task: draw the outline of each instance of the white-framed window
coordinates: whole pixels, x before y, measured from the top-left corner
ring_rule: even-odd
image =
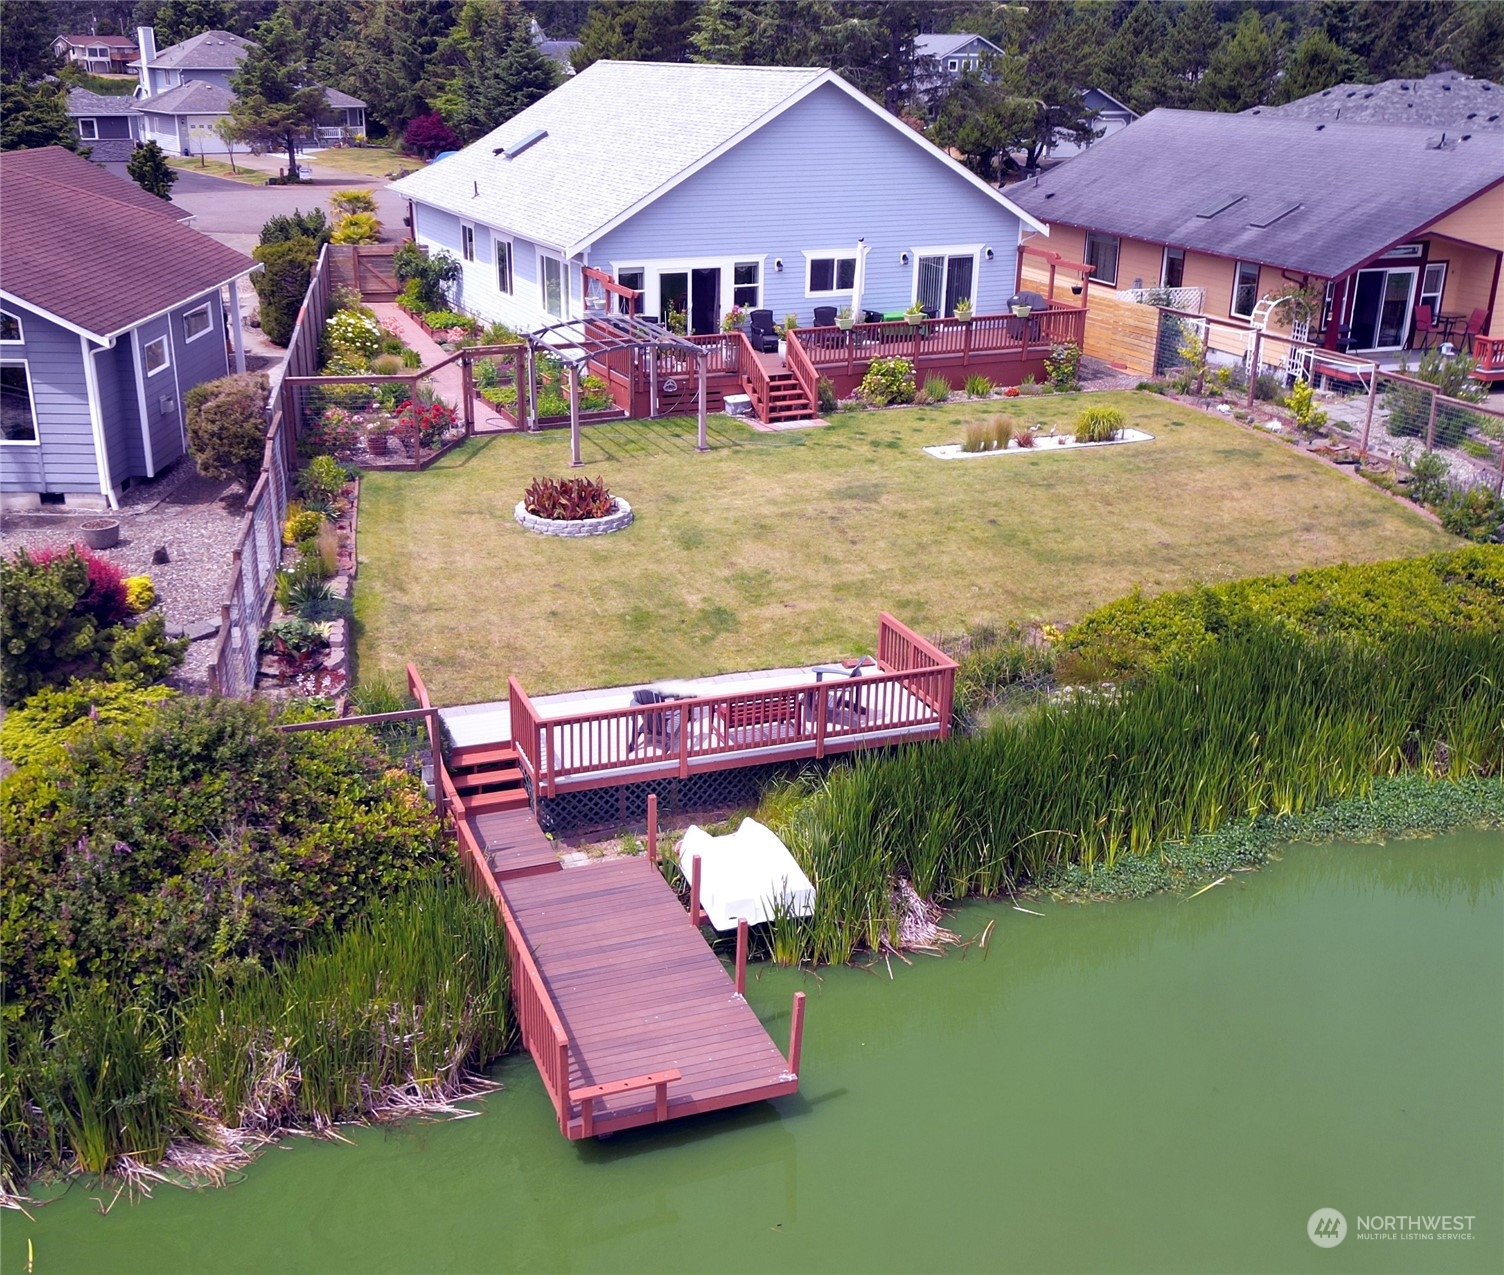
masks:
[[[170,362],[167,337],[165,335],[145,343],[142,348],[144,366],[148,376],[157,374],[169,368]]]
[[[852,291],[855,285],[856,257],[854,252],[847,254],[837,251],[806,252],[807,271],[806,295],[811,297],[836,295]]]
[[[1260,269],[1258,264],[1239,261],[1236,266],[1236,272],[1230,307],[1230,314],[1236,317],[1251,318],[1258,299]]]
[[[947,65],[949,71],[954,72],[959,71],[959,60],[955,58],[950,58]]]
[[[747,310],[759,308],[760,299],[760,273],[761,263],[757,261],[735,263],[733,267],[733,304]]]
[[[93,118],[79,118],[77,122],[78,134],[81,140],[98,140],[97,121]]]
[[[462,256],[464,260],[473,262],[475,258],[475,226],[462,223],[461,228],[461,244]]]
[[[211,307],[207,302],[183,314],[183,326],[185,342],[191,342],[209,332],[213,325]]]
[[[493,236],[497,288],[501,292],[510,296],[514,291],[513,246],[511,241]]]
[[[0,363],[0,443],[35,444],[39,441],[35,403],[28,365],[23,361]]]
[[[24,342],[24,334],[19,316],[6,311],[0,311],[0,343],[15,344]]]
[[[1445,286],[1448,263],[1444,261],[1428,262],[1424,268],[1422,283],[1417,304],[1429,306],[1433,322],[1440,313]]]
[[[645,291],[646,281],[646,271],[644,267],[622,267],[615,270],[616,283],[640,293],[636,309],[639,314],[644,312],[646,299]],[[628,298],[618,296],[618,310],[622,313],[626,313],[630,307]]]
[[[1091,277],[1094,280],[1116,288],[1121,240],[1117,237],[1091,231],[1086,235],[1085,260],[1093,266]]]
[[[1161,286],[1165,288],[1179,288],[1183,286],[1185,256],[1183,248],[1165,246],[1162,267]]]
[[[567,299],[566,294],[564,264],[560,258],[539,252],[539,263],[540,300],[542,307],[547,313],[561,319],[565,317]]]

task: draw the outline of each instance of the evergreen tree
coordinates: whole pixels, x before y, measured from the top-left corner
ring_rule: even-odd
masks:
[[[455,26],[439,51],[440,60],[451,68],[432,100],[446,121],[467,142],[480,137],[550,92],[560,81],[560,70],[533,43],[530,17],[515,6],[498,0],[466,0]]]
[[[449,0],[349,0],[352,14],[349,35],[316,67],[321,78],[366,100],[368,118],[392,133],[401,133],[408,121],[428,113],[431,106],[427,87],[438,70],[438,51],[453,26],[458,7]]]
[[[745,62],[750,42],[749,24],[754,20],[750,8],[735,4],[730,0],[706,0],[700,6],[689,41],[692,49],[691,57],[695,62],[721,64],[740,64]]]
[[[60,62],[52,51],[51,45],[58,32],[55,10],[44,0],[6,0],[0,7],[0,81],[16,84],[29,84],[55,72]]]
[[[235,6],[227,0],[156,0],[152,3],[138,5],[136,17],[138,25],[152,25],[158,50],[164,49],[209,30],[231,30],[236,18]]]
[[[327,109],[323,87],[311,83],[302,42],[286,13],[280,11],[256,28],[253,43],[230,82],[235,98],[229,111],[237,135],[244,140],[287,151],[289,178],[296,180],[297,143],[313,131]]]
[[[1152,109],[1165,94],[1163,57],[1169,42],[1169,29],[1163,5],[1139,4],[1134,6],[1103,49],[1098,64],[1096,84],[1137,111]]]
[[[1027,146],[1033,137],[1038,104],[1030,99],[1013,96],[1007,87],[992,77],[969,73],[958,79],[940,103],[934,123],[926,133],[940,147],[961,151],[965,165],[985,180],[997,182],[1004,159],[1010,151]]]
[[[1244,12],[1232,34],[1216,51],[1198,89],[1197,104],[1201,109],[1225,112],[1239,112],[1269,100],[1278,71],[1282,24],[1276,22],[1274,34],[1267,29],[1257,12],[1251,9]]]
[[[164,200],[171,200],[171,188],[178,178],[178,173],[168,164],[166,155],[154,140],[135,149],[127,165],[127,173],[143,190]]]
[[[1320,28],[1313,28],[1306,33],[1291,56],[1272,98],[1273,103],[1286,103],[1355,78],[1362,70],[1357,60],[1341,48]]]
[[[57,145],[71,150],[78,150],[77,134],[72,121],[66,113],[64,85],[45,81],[33,85],[6,81],[0,83],[0,151]]]
[[[618,3],[593,5],[579,36],[582,47],[574,52],[572,59],[577,70],[585,69],[593,61],[605,59],[680,62],[689,60],[690,42],[698,5],[691,0],[622,0]]]
[[[1466,74],[1496,81],[1504,81],[1504,6],[1489,0],[1469,0],[1456,6],[1443,51],[1446,58],[1454,68]]]

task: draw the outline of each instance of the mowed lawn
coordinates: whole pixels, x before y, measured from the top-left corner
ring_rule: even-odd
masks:
[[[695,453],[692,420],[623,423],[584,429],[585,470],[632,504],[637,520],[626,532],[576,541],[538,536],[514,522],[513,508],[534,475],[568,475],[568,431],[474,439],[423,473],[372,473],[362,481],[357,598],[359,674],[399,679],[406,660],[417,663],[438,703],[502,699],[512,674],[532,693],[806,663],[872,650],[881,609],[928,634],[1020,619],[1069,621],[1139,585],[1148,591],[1340,562],[1409,556],[1455,544],[1442,530],[1382,493],[1270,437],[1142,391],[1092,397],[1117,406],[1156,440],[1106,448],[946,462],[922,453],[923,445],[962,440],[966,422],[1001,415],[1068,429],[1083,401],[1079,395],[836,415],[828,427],[778,434],[760,434],[724,417],[712,417],[710,453]]]

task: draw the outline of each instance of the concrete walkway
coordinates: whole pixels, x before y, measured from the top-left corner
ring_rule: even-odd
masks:
[[[394,303],[368,303],[381,323],[395,331],[409,347],[418,352],[424,367],[429,367],[451,356],[420,325]],[[429,378],[437,395],[459,412],[463,397],[463,378],[459,362],[453,362],[441,368]],[[517,428],[506,421],[490,403],[476,395],[472,398],[476,434],[518,432]]]

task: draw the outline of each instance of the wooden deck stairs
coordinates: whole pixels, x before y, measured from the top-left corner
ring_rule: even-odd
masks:
[[[517,753],[509,740],[503,743],[457,747],[451,750],[447,763],[448,774],[467,813],[471,815],[526,809],[529,802]]]
[[[768,396],[760,417],[767,424],[809,419],[815,415],[814,408],[793,374],[783,369],[768,376]]]

